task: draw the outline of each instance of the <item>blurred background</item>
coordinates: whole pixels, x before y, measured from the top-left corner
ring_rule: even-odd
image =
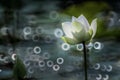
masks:
[[[67,21],[71,21],[72,16],[79,17],[82,13],[88,20],[90,24],[94,18],[98,18],[97,25],[97,32],[95,37],[91,43],[86,44],[88,53],[88,80],[120,80],[120,41],[119,43],[120,37],[120,1],[110,1],[100,0],[96,1],[84,0],[0,0],[0,80],[84,80],[84,67],[83,63],[84,59],[83,58],[83,44],[74,45],[70,45],[63,42],[60,37],[64,35],[63,29],[62,31],[61,23]],[[19,60],[15,57],[18,56]]]

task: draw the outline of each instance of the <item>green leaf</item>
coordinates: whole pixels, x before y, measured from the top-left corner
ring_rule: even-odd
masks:
[[[23,79],[27,73],[25,67],[23,63],[19,58],[18,55],[15,61],[14,70],[14,78],[17,80]]]

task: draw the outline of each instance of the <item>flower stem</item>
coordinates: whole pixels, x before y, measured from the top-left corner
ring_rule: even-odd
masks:
[[[85,42],[83,42],[83,46],[84,50],[83,48],[84,56],[84,66],[85,76],[85,80],[89,80],[86,78],[88,77],[87,74],[87,54],[86,49]]]

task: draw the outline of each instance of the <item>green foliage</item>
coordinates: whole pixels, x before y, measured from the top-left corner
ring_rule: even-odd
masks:
[[[79,14],[85,14],[83,15],[87,17],[86,18],[90,21],[94,20],[92,19],[96,17],[94,16],[99,12],[103,11],[104,10],[110,9],[110,6],[107,4],[103,2],[84,2],[84,3],[77,5],[73,5],[65,9],[63,12],[71,16],[73,16],[73,15],[77,17],[81,15]]]
[[[25,67],[23,63],[19,58],[20,57],[17,57],[15,62],[14,69],[14,76],[15,80],[20,80],[24,78],[27,72],[26,71]]]

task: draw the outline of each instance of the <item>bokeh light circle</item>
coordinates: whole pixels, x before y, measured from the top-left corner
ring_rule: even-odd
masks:
[[[60,57],[58,58],[57,59],[57,63],[59,64],[63,64],[64,63],[64,59]]]
[[[16,54],[12,54],[12,57],[11,55],[12,60],[16,60]]]
[[[36,31],[37,34],[42,34],[42,29],[39,25],[39,27],[37,27],[35,31]]]
[[[83,49],[83,44],[77,44],[77,46],[76,46],[78,51],[82,51]]]
[[[99,42],[95,42],[94,45],[94,49],[98,50],[102,49],[102,44]]]
[[[50,57],[50,53],[46,52],[43,53],[43,58],[45,59],[49,59]]]
[[[61,29],[57,28],[56,30],[55,28],[54,35],[58,38],[59,38],[63,36],[63,31]]]
[[[39,67],[45,67],[45,61],[39,61]]]
[[[62,46],[61,46],[64,51],[66,51],[70,49],[70,45],[66,43],[63,43]]]
[[[28,69],[28,73],[30,73],[30,74],[34,73],[34,71],[33,67],[30,66]]]
[[[26,34],[31,34],[32,32],[32,28],[30,27],[26,27],[23,29],[23,33]]]
[[[53,69],[54,71],[58,71],[60,68],[60,66],[56,64],[54,66],[53,64]]]
[[[52,62],[54,61],[49,60],[48,59],[47,64],[48,67],[52,67],[54,63]]]
[[[41,53],[41,48],[39,46],[35,46],[33,50],[35,54],[37,54]]]

